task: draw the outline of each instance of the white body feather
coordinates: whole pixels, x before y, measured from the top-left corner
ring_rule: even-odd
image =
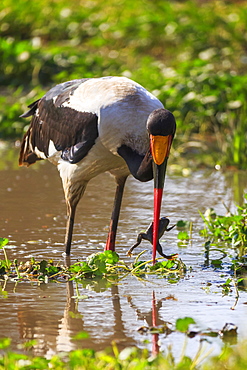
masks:
[[[129,79],[124,77],[113,77],[111,78],[105,78],[91,79],[83,83],[70,95],[70,99],[62,104],[63,107],[67,107],[82,112],[89,112],[97,114],[99,135],[94,145],[89,152],[86,157],[76,164],[71,164],[61,158],[61,152],[57,152],[51,141],[49,151],[49,160],[58,165],[59,172],[63,181],[75,182],[75,180],[82,181],[88,181],[100,173],[121,167],[121,173],[124,167],[126,172],[129,172],[124,160],[118,155],[117,150],[124,143],[140,154],[145,154],[149,145],[149,141],[146,126],[147,119],[150,113],[154,110],[163,107],[162,103],[154,96],[140,85]],[[57,97],[53,97],[55,103]]]

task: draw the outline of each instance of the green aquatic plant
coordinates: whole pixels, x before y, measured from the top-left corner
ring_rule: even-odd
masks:
[[[8,337],[0,339],[0,370],[12,369],[19,370],[27,370],[36,369],[45,370],[49,369],[60,370],[106,370],[118,369],[125,370],[194,370],[222,369],[233,370],[245,370],[247,366],[246,342],[242,342],[231,348],[228,344],[225,345],[217,357],[211,357],[212,350],[204,346],[203,340],[201,340],[197,352],[191,357],[185,354],[187,344],[186,340],[181,355],[175,358],[171,347],[168,347],[164,353],[151,354],[147,349],[140,349],[136,347],[127,347],[120,351],[117,345],[113,340],[111,348],[101,351],[97,351],[87,348],[77,349],[67,353],[54,354],[50,359],[40,356],[33,356],[29,354],[11,351],[11,341]],[[189,331],[189,325],[195,323],[192,318],[186,317],[177,320],[176,325],[178,331],[184,334],[185,338],[197,336],[208,337],[220,336],[225,343],[231,342],[230,337],[236,345],[236,332],[237,328],[233,325],[226,324],[223,329],[216,332],[196,332]],[[83,341],[89,337],[85,331],[77,335],[75,339]],[[157,328],[150,328],[149,335],[155,335],[165,333]],[[30,341],[22,345],[23,350],[33,347],[34,341]]]
[[[5,247],[8,243],[8,239],[6,238],[0,238],[0,249],[2,249],[4,254],[5,260],[0,261],[0,273],[3,273],[9,270],[11,266],[11,263],[8,259]]]
[[[219,215],[212,209],[208,209],[204,214],[200,213],[205,225],[204,229],[199,233],[204,237],[211,241],[218,242],[223,242],[226,246],[231,247],[236,251],[238,258],[242,258],[247,252],[247,202],[242,206],[237,206],[236,213],[232,213],[227,210],[227,214],[225,216]],[[245,194],[245,199],[247,199],[247,194]]]
[[[179,220],[176,225],[177,227],[178,232],[177,236],[178,242],[178,247],[183,248],[187,246],[189,241],[193,240],[192,239],[193,222],[186,220]]]
[[[86,261],[79,261],[69,266],[66,266],[58,262],[56,263],[52,260],[44,260],[38,261],[32,258],[24,263],[19,262],[15,259],[13,263],[8,260],[8,270],[6,267],[6,261],[0,260],[0,266],[4,266],[0,271],[0,280],[29,281],[41,282],[73,280],[79,282],[90,279],[105,279],[109,281],[118,281],[123,279],[130,275],[133,275],[143,279],[149,275],[155,275],[159,277],[169,277],[171,273],[178,281],[186,271],[186,267],[182,261],[177,259],[167,261],[162,258],[157,259],[158,261],[153,267],[152,260],[148,261],[140,261],[139,258],[144,252],[140,253],[135,259],[133,263],[128,264],[120,260],[117,252],[107,251],[102,252],[95,253],[87,257]]]
[[[225,281],[219,286],[221,287],[223,296],[228,295],[235,291],[235,302],[231,308],[234,309],[238,301],[240,289],[246,289],[247,283],[247,260],[246,256],[247,252],[247,203],[244,203],[243,206],[237,206],[235,214],[227,210],[227,214],[225,216],[219,215],[212,209],[208,209],[204,214],[200,213],[205,225],[204,229],[199,232],[207,240],[204,245],[205,251],[205,265],[209,266],[210,265],[217,269],[223,269],[226,264],[224,261],[227,257],[227,266],[230,267],[230,276],[228,275]],[[216,258],[210,258],[210,255],[215,252],[220,255]],[[247,199],[247,194],[245,194],[245,199]]]

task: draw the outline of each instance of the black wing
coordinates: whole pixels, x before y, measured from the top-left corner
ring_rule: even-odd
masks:
[[[61,157],[71,163],[76,163],[86,156],[88,152],[94,144],[98,134],[98,118],[96,114],[88,112],[81,112],[69,107],[63,107],[62,104],[70,99],[74,92],[86,79],[71,81],[58,85],[53,88],[42,98],[33,103],[29,106],[30,110],[21,117],[26,117],[33,116],[28,130],[23,139],[21,147],[20,157],[19,161],[20,165],[28,165],[33,163],[37,160],[49,157],[49,146],[52,141],[57,151],[62,151]]]

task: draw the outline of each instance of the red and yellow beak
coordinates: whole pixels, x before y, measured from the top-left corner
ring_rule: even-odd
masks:
[[[161,136],[157,135],[150,135],[150,144],[151,152],[153,159],[154,188],[154,209],[153,232],[153,264],[155,264],[156,256],[157,245],[159,237],[159,223],[163,191],[165,178],[167,162],[169,155],[172,142],[174,135]]]

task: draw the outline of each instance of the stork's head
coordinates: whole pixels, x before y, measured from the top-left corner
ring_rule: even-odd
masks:
[[[147,129],[149,133],[150,137],[150,145],[152,154],[154,161],[157,165],[161,165],[164,162],[165,158],[169,156],[170,149],[171,145],[176,129],[176,124],[175,119],[172,113],[166,109],[160,108],[162,109],[157,109],[152,112],[149,116],[147,122]]]
[[[153,233],[153,263],[155,263],[156,251],[158,240],[158,234],[161,205],[164,183],[166,171],[167,162],[169,155],[171,146],[176,129],[176,124],[175,119],[172,113],[165,109],[161,108],[153,111],[149,116],[147,122],[147,129],[149,134],[150,140],[150,147],[153,160],[154,189],[154,210]]]

